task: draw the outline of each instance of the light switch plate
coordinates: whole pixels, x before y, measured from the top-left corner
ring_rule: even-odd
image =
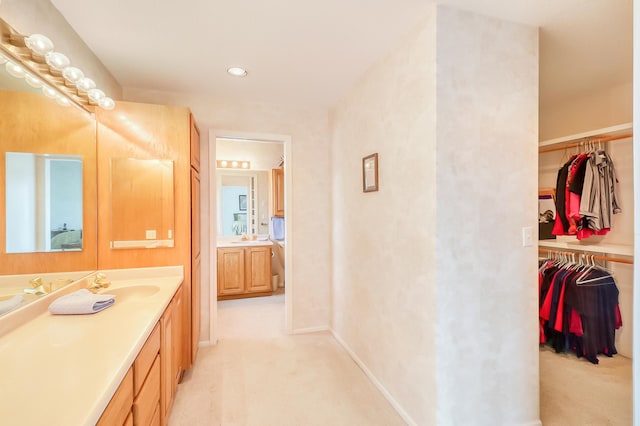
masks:
[[[156,239],[156,230],[146,230],[146,239]]]

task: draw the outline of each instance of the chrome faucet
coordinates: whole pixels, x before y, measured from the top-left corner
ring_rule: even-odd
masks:
[[[101,289],[109,287],[110,283],[107,279],[106,275],[102,273],[98,272],[95,276],[91,284],[87,287],[91,292],[96,293]]]

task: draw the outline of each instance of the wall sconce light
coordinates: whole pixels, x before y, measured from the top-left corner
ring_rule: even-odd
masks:
[[[250,162],[248,161],[234,160],[217,160],[217,168],[238,169],[250,169]]]
[[[48,38],[40,34],[33,34],[29,36],[24,36],[17,32],[4,20],[0,19],[0,65],[4,65],[8,73],[15,78],[24,78],[27,84],[37,89],[41,89],[44,95],[55,100],[62,105],[73,105],[91,113],[96,106],[109,110],[115,108],[115,102],[101,90],[97,88],[95,82],[86,76],[79,68],[71,66],[71,62],[68,57],[59,52],[55,52],[53,42]]]

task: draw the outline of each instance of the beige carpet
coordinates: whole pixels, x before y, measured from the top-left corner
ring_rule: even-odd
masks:
[[[541,419],[544,426],[632,426],[632,363],[630,359],[617,355],[612,358],[599,356],[600,363],[596,366],[583,359],[578,359],[572,354],[557,354],[548,347],[540,350],[540,384],[541,398],[540,407]]]
[[[201,348],[196,364],[186,375],[178,390],[169,422],[171,426],[222,425],[288,426],[339,425],[380,425],[389,426],[406,424],[343,349],[328,332],[289,336],[284,333],[284,295],[218,302],[218,317],[221,337],[217,346]]]

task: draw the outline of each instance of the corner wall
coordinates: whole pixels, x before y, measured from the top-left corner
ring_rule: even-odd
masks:
[[[333,289],[333,332],[394,402],[395,406],[408,423],[436,425],[435,342],[435,248],[436,184],[435,180],[436,36],[436,6],[431,6],[425,19],[405,40],[402,46],[369,71],[332,112]],[[379,152],[379,192],[362,193],[362,157]]]
[[[437,376],[438,424],[509,425],[539,425],[537,253],[538,93],[538,42],[537,29],[439,6],[437,38],[437,233],[436,250],[437,316]],[[533,246],[523,247],[522,227],[532,227]]]

